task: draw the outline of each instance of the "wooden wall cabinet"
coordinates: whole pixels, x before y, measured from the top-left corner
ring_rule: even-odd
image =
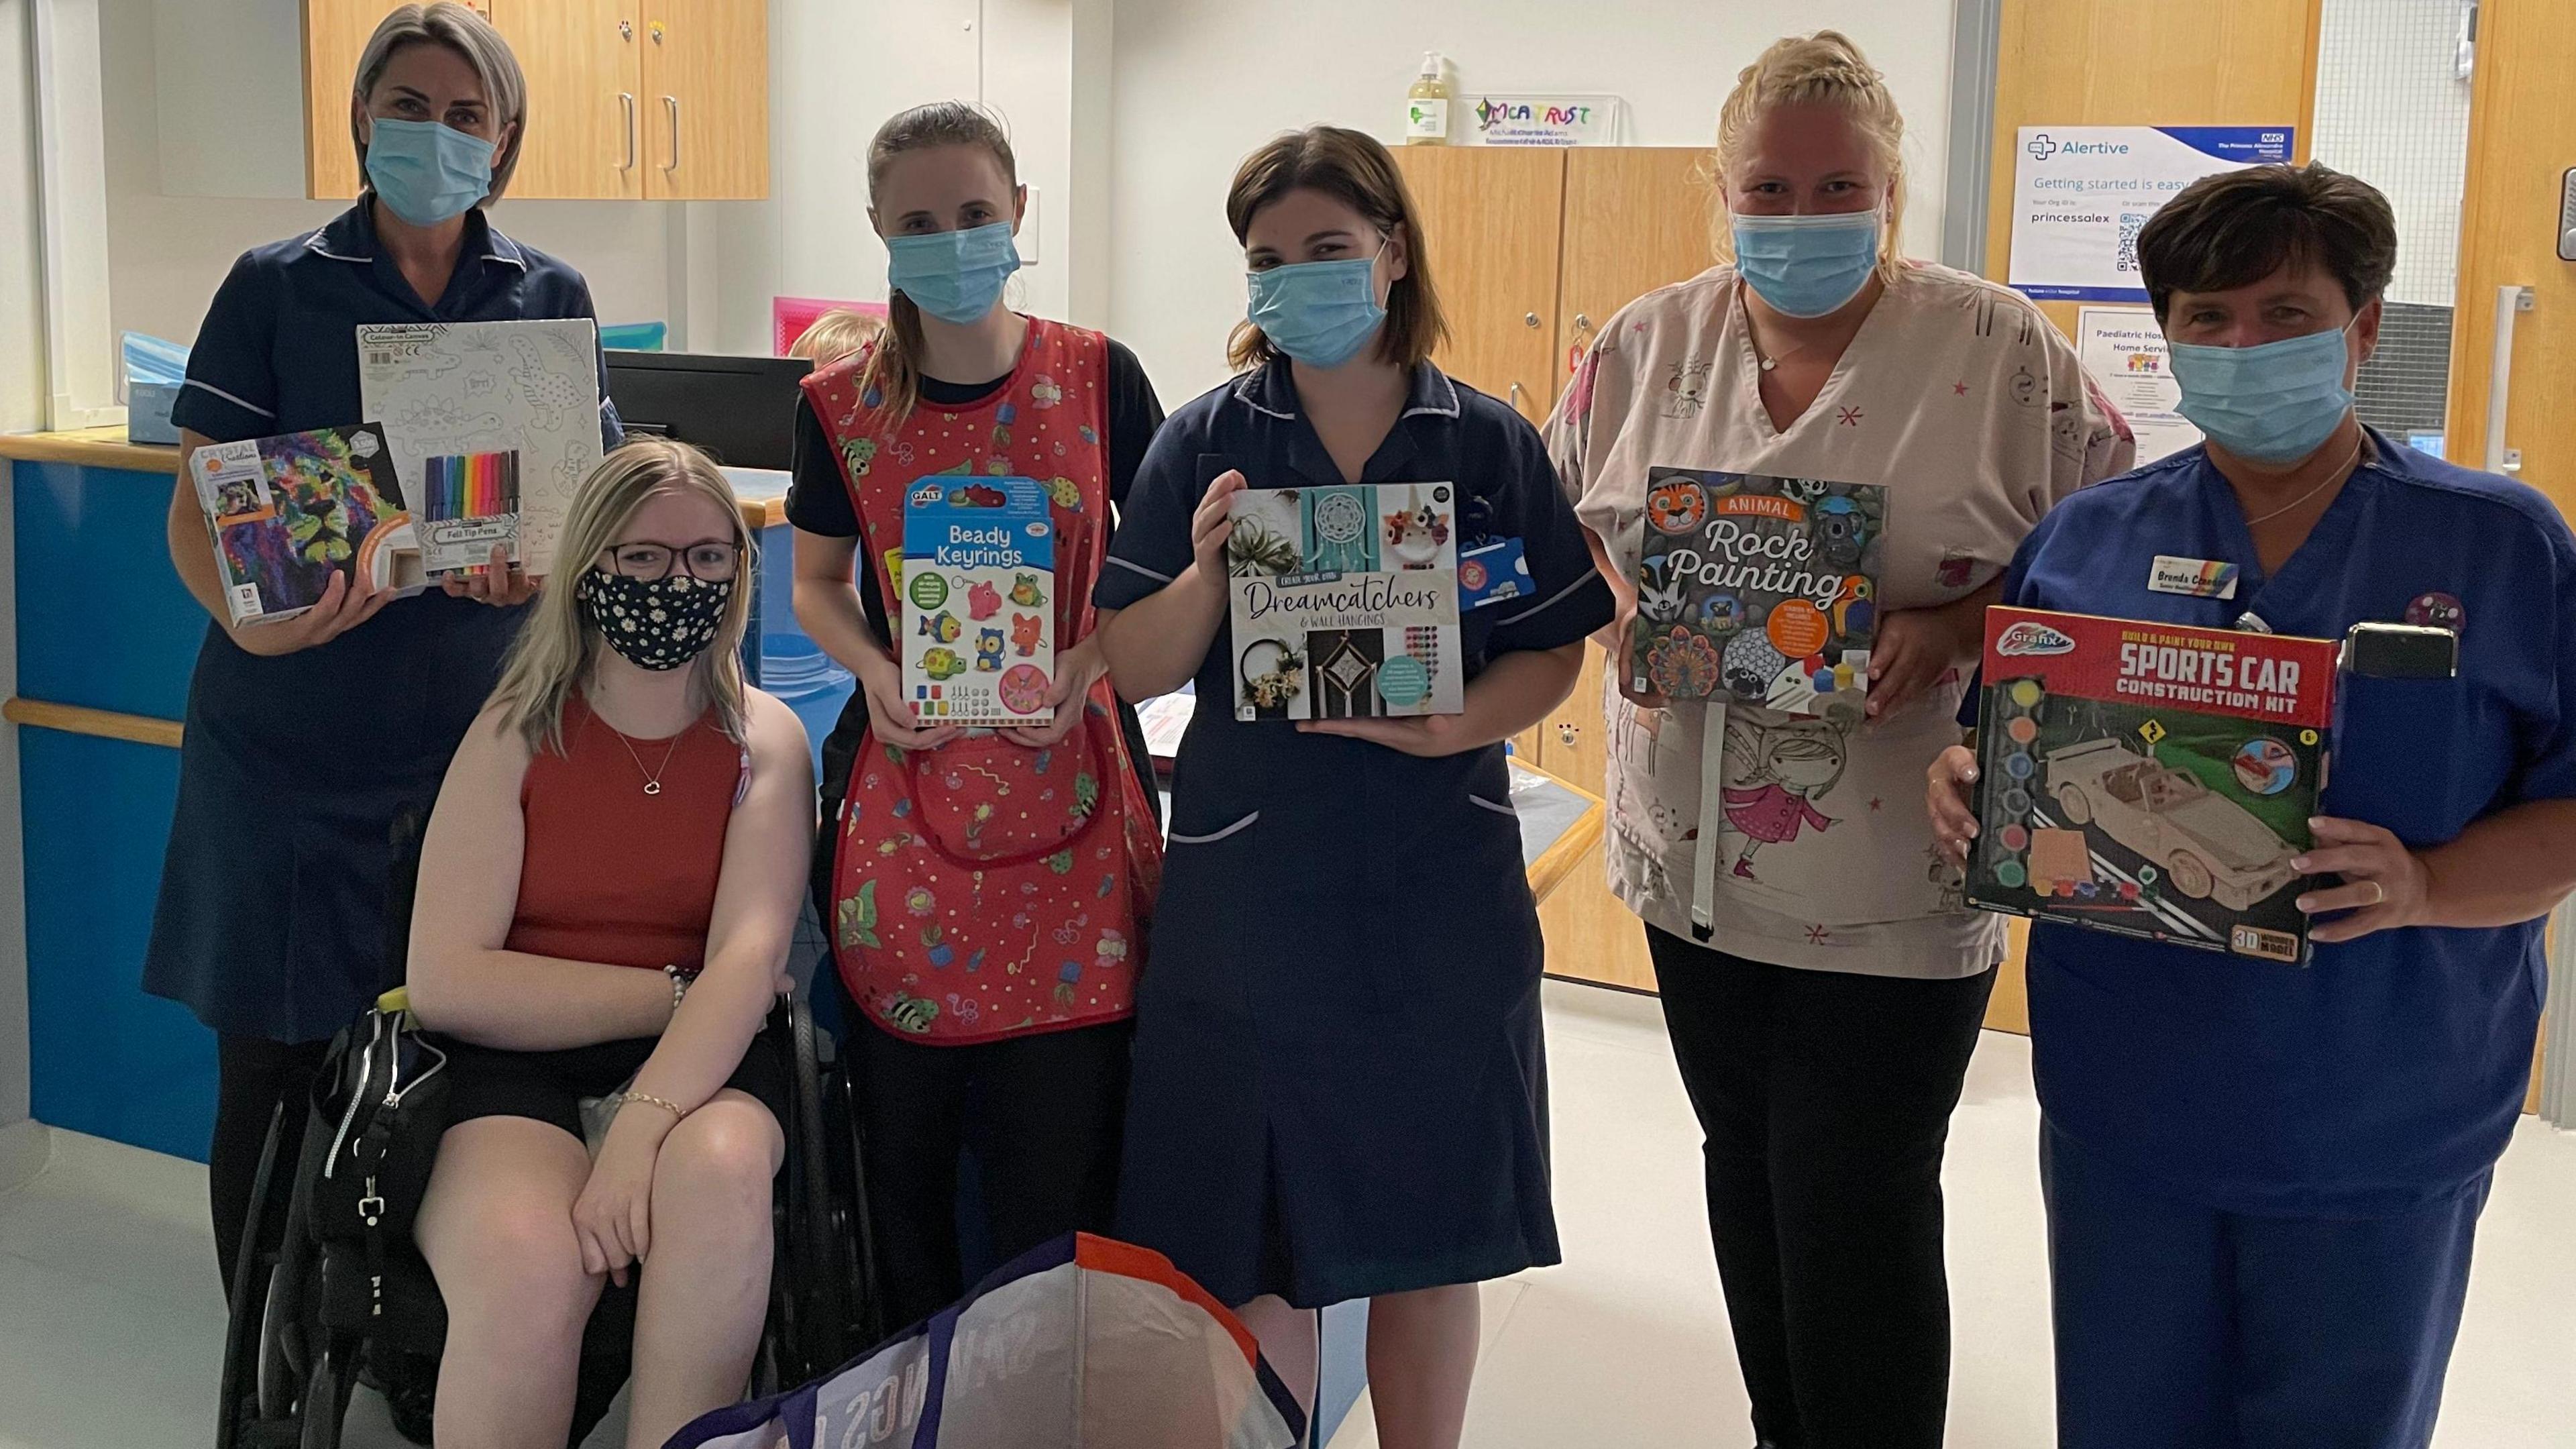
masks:
[[[471,0],[509,41],[528,82],[529,129],[509,195],[516,199],[699,200],[760,198],[768,189],[767,0]],[[365,43],[394,0],[304,0],[304,54],[309,192],[313,197],[353,198],[362,181],[346,128],[349,87]]]
[[[1701,148],[1566,148],[1414,147],[1395,152],[1422,215],[1432,276],[1440,292],[1452,335],[1434,361],[1454,377],[1511,404],[1536,425],[1545,422],[1584,351],[1615,312],[1649,290],[1696,275],[1710,265],[1711,192]],[[1654,978],[1637,918],[1609,891],[1599,846],[1540,908],[1550,974],[1651,992]],[[1603,706],[1604,651],[1593,645],[1573,693],[1549,718],[1513,741],[1517,755],[1595,794],[1603,793],[1609,736]]]

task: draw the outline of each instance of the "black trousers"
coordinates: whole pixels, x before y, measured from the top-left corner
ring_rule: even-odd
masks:
[[[326,1054],[329,1042],[280,1043],[253,1036],[219,1033],[217,1109],[208,1162],[208,1187],[219,1268],[227,1297],[231,1291],[241,1238],[250,1215],[257,1168],[275,1110],[282,1101],[286,1106],[271,1196],[273,1211],[266,1224],[266,1237],[273,1243],[280,1233],[307,1120],[310,1085]]]
[[[1931,1449],[1944,1439],[1950,1348],[1940,1172],[1949,1123],[1978,1034],[1995,973],[1941,982],[1775,967],[1707,949],[1648,927],[1665,1017],[1686,1087],[1704,1132],[1708,1208],[1720,1277],[1759,1441],[1777,1449]]]
[[[887,1324],[891,1330],[923,1320],[964,1293],[959,1221],[960,1153],[972,1151],[985,1254],[994,1267],[1070,1231],[1108,1232],[1113,1214],[1133,1029],[1130,1021],[964,1046],[932,1046],[899,1039],[862,1017],[847,1027],[865,1136],[867,1188]]]

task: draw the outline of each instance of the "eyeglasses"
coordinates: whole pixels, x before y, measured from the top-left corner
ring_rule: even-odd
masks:
[[[681,546],[653,543],[633,543],[613,546],[603,551],[617,575],[640,581],[656,581],[668,577],[676,565],[702,582],[724,582],[736,578],[740,566],[741,548],[733,542],[708,540]]]

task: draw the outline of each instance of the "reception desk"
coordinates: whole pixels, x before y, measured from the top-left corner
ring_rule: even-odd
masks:
[[[14,523],[16,686],[0,713],[15,725],[21,786],[31,1105],[36,1121],[202,1161],[214,1105],[214,1039],[184,1007],[142,993],[141,971],[175,799],[184,702],[207,617],[168,564],[166,521],[178,450],[128,444],[119,428],[70,433],[0,436],[0,459],[8,463]],[[734,480],[747,525],[778,546],[767,551],[785,575],[784,475],[742,472]],[[764,578],[763,594],[778,613],[781,591]],[[747,668],[758,670],[758,648],[746,650]]]

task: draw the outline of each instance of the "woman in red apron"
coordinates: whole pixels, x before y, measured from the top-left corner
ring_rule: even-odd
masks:
[[[861,1017],[847,1032],[859,1088],[871,1208],[890,1323],[923,1319],[963,1293],[957,1203],[960,1158],[971,1150],[989,1255],[1000,1261],[1072,1229],[1106,1230],[1113,1206],[1141,925],[1159,877],[1159,830],[1140,729],[1112,692],[1094,640],[1091,594],[1118,501],[1162,415],[1133,355],[1098,334],[1015,313],[1002,304],[1025,200],[1008,142],[991,118],[959,102],[904,111],[881,128],[868,153],[871,214],[890,254],[890,326],[878,343],[809,377],[799,409],[790,520],[797,530],[795,606],[800,624],[862,684],[824,748],[825,841],[815,887],[843,985]],[[994,623],[1050,608],[1057,647],[1054,725],[977,731],[915,727],[889,622],[906,495],[921,478],[943,474],[1027,477],[1046,485],[1057,539],[1051,599],[1034,575],[998,605]]]

